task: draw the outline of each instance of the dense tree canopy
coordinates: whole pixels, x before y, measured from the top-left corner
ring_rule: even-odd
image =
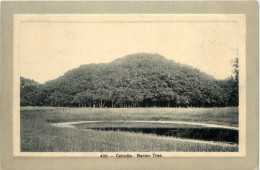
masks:
[[[20,92],[21,100],[20,104],[23,106],[30,105],[35,105],[35,102],[34,104],[33,99],[33,98],[37,95],[35,94],[38,90],[39,83],[35,82],[34,80],[26,79],[22,77],[20,79]]]
[[[234,74],[236,75],[225,80],[218,80],[209,75],[189,66],[180,64],[173,61],[169,60],[158,54],[139,53],[126,56],[107,64],[95,64],[83,65],[78,68],[69,71],[62,76],[54,80],[46,82],[45,84],[39,84],[31,80],[27,79],[21,77],[21,105],[26,106],[30,105],[35,106],[89,107],[213,107],[238,106],[238,59],[237,62],[237,68],[234,64]]]

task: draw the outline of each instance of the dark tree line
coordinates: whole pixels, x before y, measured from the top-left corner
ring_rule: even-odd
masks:
[[[238,60],[233,60],[234,71],[234,75],[228,79],[224,80],[217,80],[211,76],[189,66],[183,65],[167,59],[157,54],[138,53],[138,54],[129,55],[121,59],[119,59],[107,64],[95,64],[83,65],[78,68],[69,71],[62,76],[54,80],[46,82],[45,84],[40,84],[32,80],[21,77],[21,106],[48,106],[71,107],[215,107],[238,106]]]

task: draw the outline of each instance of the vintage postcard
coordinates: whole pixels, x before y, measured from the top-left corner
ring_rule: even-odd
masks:
[[[258,35],[255,3],[233,2],[236,8],[223,2],[216,3],[217,7],[209,3],[199,3],[201,7],[187,10],[191,2],[180,3],[166,2],[75,2],[57,2],[53,3],[41,2],[29,3],[21,1],[19,8],[16,2],[4,4],[3,10],[1,76],[1,136],[4,140],[1,146],[2,169],[153,169],[237,169],[256,168],[258,144],[258,110],[258,71]],[[232,11],[226,12],[219,7],[226,7]],[[213,10],[210,14],[205,8]]]
[[[61,155],[66,156],[133,157],[209,156],[245,156],[245,128],[246,124],[245,97],[246,93],[245,54],[245,16],[237,14],[195,15],[144,14],[66,15],[25,15],[16,14],[14,18],[14,64],[15,74],[14,95],[15,100],[14,105],[14,154],[18,156],[52,156]]]

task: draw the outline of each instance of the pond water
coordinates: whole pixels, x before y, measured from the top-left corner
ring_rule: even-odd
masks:
[[[189,139],[203,140],[208,141],[225,142],[238,144],[239,134],[238,130],[232,129],[223,128],[215,127],[210,127],[196,126],[184,124],[178,124],[170,123],[172,124],[149,123],[134,123],[110,122],[104,123],[104,122],[98,123],[85,123],[73,125],[79,128],[84,129],[88,129],[106,131],[118,131],[140,133],[151,134],[159,136],[166,136]]]

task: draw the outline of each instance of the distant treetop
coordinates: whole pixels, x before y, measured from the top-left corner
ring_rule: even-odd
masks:
[[[233,89],[238,86],[238,82],[231,78],[226,80],[217,80],[212,76],[190,66],[177,63],[158,54],[140,53],[135,54],[131,54],[107,64],[93,64],[83,65],[67,72],[62,76],[54,80],[49,81],[41,85],[32,80],[25,79],[21,77],[21,106],[31,105],[38,106],[56,106],[79,107],[213,107],[238,106],[238,92]]]

